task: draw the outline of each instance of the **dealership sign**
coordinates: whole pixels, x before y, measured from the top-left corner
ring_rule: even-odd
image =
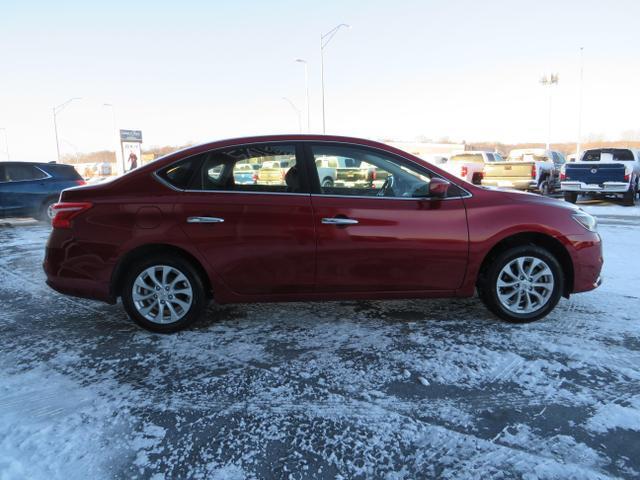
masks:
[[[120,174],[134,169],[140,166],[142,156],[141,152],[142,134],[141,130],[122,130],[121,128],[120,133],[121,152],[122,152],[121,162],[118,166],[118,173]]]

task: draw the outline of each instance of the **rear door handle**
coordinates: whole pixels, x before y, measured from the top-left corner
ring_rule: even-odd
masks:
[[[223,223],[224,219],[223,218],[215,217],[194,216],[192,217],[188,217],[187,219],[187,223]]]
[[[322,218],[321,222],[322,224],[333,225],[354,225],[359,223],[358,220],[348,218],[334,217],[332,218]]]

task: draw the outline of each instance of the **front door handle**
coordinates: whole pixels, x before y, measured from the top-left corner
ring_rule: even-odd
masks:
[[[215,217],[194,216],[192,217],[188,217],[187,219],[187,223],[223,223],[224,219],[223,218]]]
[[[347,218],[338,217],[335,217],[331,218],[322,218],[321,222],[322,224],[333,225],[354,225],[359,223],[358,220]]]

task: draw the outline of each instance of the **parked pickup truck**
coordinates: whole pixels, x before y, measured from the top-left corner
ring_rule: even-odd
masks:
[[[329,156],[324,156],[316,159],[315,163],[322,187],[343,186],[363,186],[371,183],[375,176],[375,167],[354,159],[345,157]]]
[[[579,161],[572,163],[566,164],[561,173],[561,187],[566,201],[575,203],[580,193],[613,194],[623,197],[625,205],[633,206],[640,187],[640,159],[638,150],[620,148],[602,148],[586,150],[582,155]]]
[[[285,174],[291,167],[295,165],[295,159],[291,158],[290,160],[268,161],[263,163],[257,174],[257,184],[266,185],[285,185]]]
[[[510,153],[506,161],[489,163],[485,164],[484,175],[481,184],[485,186],[497,187],[539,192],[543,194],[549,194],[559,187],[559,174],[561,166],[565,163],[565,157],[559,152],[542,149],[514,149]]]
[[[448,161],[441,168],[456,176],[469,182],[477,185],[481,184],[483,177],[486,163],[503,162],[504,160],[500,154],[486,151],[467,151],[453,154]]]

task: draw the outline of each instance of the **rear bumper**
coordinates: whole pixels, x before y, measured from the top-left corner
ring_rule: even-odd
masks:
[[[624,193],[628,191],[630,184],[627,182],[605,182],[601,184],[589,184],[577,181],[563,181],[561,184],[561,190],[569,192],[583,192],[588,193],[592,192],[605,193]]]
[[[519,190],[537,190],[537,185],[536,181],[529,178],[514,178],[504,177],[502,178],[483,178],[481,184],[483,186],[495,187],[502,188],[511,188]]]
[[[113,266],[99,258],[99,256],[73,241],[69,231],[53,229],[46,247],[45,258],[43,264],[43,268],[46,275],[46,282],[48,286],[58,292],[66,295],[103,301],[109,303],[115,303],[115,297],[111,294],[109,281]]]

